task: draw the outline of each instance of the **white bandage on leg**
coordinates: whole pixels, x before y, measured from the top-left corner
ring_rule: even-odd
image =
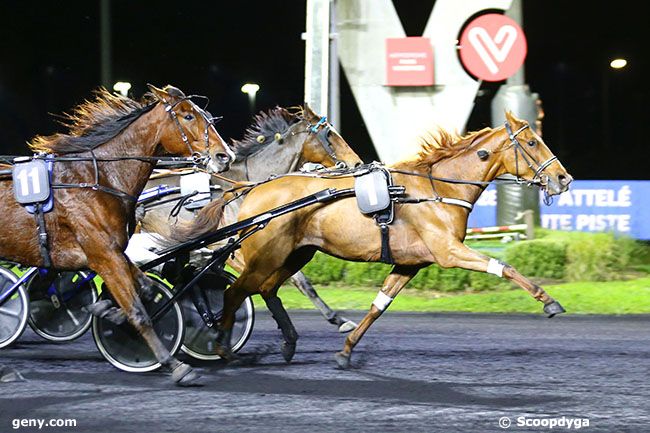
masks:
[[[388,296],[384,293],[385,292],[379,291],[375,299],[372,304],[378,308],[382,312],[390,305],[393,300],[394,299]]]
[[[490,258],[487,268],[487,273],[493,274],[499,277],[503,277],[503,270],[505,266],[497,260],[493,258]]]

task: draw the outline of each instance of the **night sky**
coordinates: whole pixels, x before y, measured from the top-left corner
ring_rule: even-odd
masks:
[[[524,0],[524,26],[530,50],[526,61],[526,79],[532,91],[540,93],[545,108],[544,139],[577,179],[648,179],[649,154],[647,147],[648,58],[646,45],[650,40],[647,16],[640,11],[638,2],[623,0],[614,3],[599,1]],[[141,96],[147,82],[160,86],[171,83],[188,92],[210,96],[210,112],[225,116],[218,128],[224,137],[240,138],[250,119],[248,101],[239,89],[245,81],[259,82],[257,109],[300,104],[303,98],[304,44],[300,37],[305,28],[305,2],[301,0],[281,1],[170,1],[112,0],[112,81],[123,80],[133,83],[132,95]],[[27,152],[24,143],[36,134],[47,134],[61,130],[50,113],[62,113],[89,96],[91,91],[101,84],[100,67],[99,0],[65,1],[0,1],[0,53],[0,150],[2,154]],[[366,161],[376,158],[347,83],[342,79],[342,134]],[[394,0],[408,36],[420,36],[434,1]],[[499,84],[485,84],[470,120],[469,130],[489,125],[489,103]],[[628,60],[627,69],[611,70],[608,61],[620,55]]]

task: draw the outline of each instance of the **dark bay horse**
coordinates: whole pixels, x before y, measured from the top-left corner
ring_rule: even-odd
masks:
[[[232,159],[231,152],[212,124],[212,119],[177,88],[169,86],[162,90],[150,85],[150,92],[142,103],[101,90],[96,93],[95,98],[80,105],[67,117],[69,132],[37,137],[30,143],[31,150],[51,153],[60,159],[53,164],[52,178],[54,206],[52,211],[45,214],[51,268],[59,270],[93,269],[102,277],[115,301],[121,306],[131,324],[137,329],[160,362],[171,370],[173,380],[179,384],[189,384],[197,377],[190,367],[173,358],[153,330],[150,320],[136,291],[137,286],[145,290],[149,279],[123,255],[129,238],[129,224],[134,218],[135,201],[145,185],[159,157],[165,154],[210,158],[210,165],[217,171],[226,171]],[[23,265],[44,267],[46,259],[39,246],[35,219],[15,200],[11,178],[0,181],[0,205],[2,216],[0,227],[0,257]]]
[[[390,230],[390,244],[394,265],[366,316],[346,339],[343,351],[336,354],[337,363],[342,368],[349,367],[352,350],[372,323],[378,318],[404,286],[415,276],[419,269],[434,263],[444,268],[456,267],[481,272],[488,272],[511,280],[529,292],[533,298],[543,303],[545,312],[552,316],[565,310],[542,289],[508,265],[474,251],[463,244],[470,209],[490,181],[501,175],[509,173],[524,181],[537,184],[549,195],[559,194],[567,190],[572,178],[542,140],[527,124],[508,113],[505,127],[481,130],[463,137],[454,137],[442,131],[438,140],[426,139],[423,149],[415,158],[391,166],[394,184],[405,186],[407,196],[396,205],[395,218]],[[354,199],[348,198],[307,207],[272,220],[265,229],[254,234],[242,243],[242,252],[246,265],[239,278],[226,293],[219,345],[226,343],[233,319],[233,312],[250,293],[260,293],[283,324],[282,331],[286,341],[295,343],[296,333],[276,293],[281,284],[309,261],[317,250],[348,260],[368,262],[380,261],[381,245],[379,231],[373,218],[360,214]],[[262,213],[295,199],[329,188],[345,189],[353,187],[353,178],[347,177],[338,179],[283,177],[255,188],[246,197],[239,213],[240,220]],[[205,214],[216,213],[215,209],[219,204],[214,202],[204,209]],[[202,231],[197,225],[192,237]],[[451,183],[450,178],[462,183]]]
[[[363,162],[335,129],[325,122],[319,123],[323,118],[314,112],[306,103],[305,106],[292,111],[279,107],[257,115],[241,140],[233,140],[232,147],[237,156],[226,176],[235,181],[264,181],[272,176],[297,171],[306,163],[313,163],[328,167],[355,167]],[[194,218],[194,212],[182,209],[174,219],[170,219],[170,213],[177,203],[172,201],[163,205],[150,207],[141,220],[143,233],[150,232],[168,239],[175,220],[184,223],[191,222]],[[331,309],[319,296],[309,280],[301,271],[291,277],[291,281],[303,294],[309,298],[329,322],[336,325],[340,332],[348,332],[357,327],[355,323],[341,316]],[[130,242],[127,253],[148,260],[152,258],[151,248],[164,246],[148,235],[135,235]],[[221,225],[228,225],[237,221],[237,217],[243,197],[229,203],[225,210]],[[146,187],[162,184],[179,185],[179,176],[151,180]],[[227,263],[240,273],[244,266],[241,256],[237,251],[234,258]],[[212,183],[221,186],[224,191],[233,185],[214,176]]]

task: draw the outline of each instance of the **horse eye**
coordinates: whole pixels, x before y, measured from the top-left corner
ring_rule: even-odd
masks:
[[[536,140],[532,139],[534,140],[527,141],[529,142],[527,144],[532,147],[536,145],[537,144]]]
[[[189,115],[184,116],[185,119],[189,121],[193,120],[194,118],[195,117],[191,114],[187,114]]]

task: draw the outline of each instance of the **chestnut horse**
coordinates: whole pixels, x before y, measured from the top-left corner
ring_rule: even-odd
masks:
[[[177,88],[169,86],[162,90],[151,86],[145,103],[114,95],[103,89],[96,92],[95,99],[81,104],[67,117],[69,132],[37,137],[30,143],[31,150],[55,154],[51,178],[54,204],[52,211],[45,213],[49,254],[42,253],[38,240],[35,219],[14,198],[12,179],[0,181],[0,207],[3,219],[0,229],[0,257],[23,265],[44,267],[49,257],[52,268],[59,270],[92,269],[104,279],[111,295],[122,308],[131,324],[137,329],[160,362],[172,371],[172,379],[180,385],[189,384],[198,377],[189,366],[178,361],[167,350],[153,330],[150,320],[136,291],[136,287],[147,289],[149,279],[123,255],[129,239],[129,223],[133,222],[136,199],[144,187],[158,159],[164,154],[209,158],[211,167],[217,171],[227,170],[232,159],[231,152],[212,124],[212,119]]]
[[[343,350],[335,355],[340,368],[349,368],[352,350],[372,323],[378,318],[404,286],[415,276],[419,269],[434,263],[444,268],[455,267],[496,274],[518,284],[544,305],[544,311],[552,316],[565,310],[540,287],[509,266],[485,256],[469,248],[463,243],[470,209],[490,181],[507,173],[515,175],[520,181],[537,184],[549,195],[559,194],[567,190],[572,178],[538,135],[524,122],[507,113],[505,126],[492,129],[488,128],[462,137],[453,137],[442,131],[438,140],[426,139],[422,151],[414,158],[389,167],[395,185],[404,185],[407,195],[396,204],[395,217],[390,230],[390,245],[394,266],[368,312],[359,325],[346,339]],[[254,234],[242,243],[242,253],[246,266],[238,279],[225,294],[223,315],[218,342],[224,354],[230,355],[229,348],[225,347],[233,321],[233,313],[245,297],[253,293],[260,293],[283,324],[282,329],[286,344],[295,344],[297,334],[277,295],[280,285],[309,261],[317,250],[348,260],[369,262],[381,260],[380,234],[373,218],[360,214],[354,199],[341,199],[335,201],[309,206],[270,221],[265,229]],[[242,204],[238,217],[242,220],[268,211],[282,204],[327,188],[345,189],[353,187],[353,178],[284,177],[261,185],[250,192]],[[213,202],[204,209],[205,214],[215,213],[214,207],[220,205]],[[197,227],[191,235],[195,236],[206,229]]]

